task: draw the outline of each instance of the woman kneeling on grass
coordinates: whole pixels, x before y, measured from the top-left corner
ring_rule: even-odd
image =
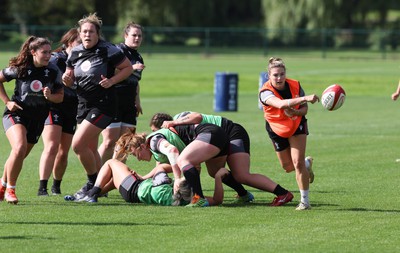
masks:
[[[127,165],[120,161],[115,159],[110,159],[101,168],[94,186],[83,199],[77,201],[97,202],[98,196],[105,193],[110,189],[110,184],[117,188],[126,202],[133,203],[141,203],[168,206],[174,206],[187,205],[192,199],[192,192],[188,184],[185,179],[179,179],[178,191],[173,195],[173,184],[172,179],[167,176],[167,171],[172,171],[171,165],[167,164],[159,164],[152,170],[154,174],[151,178],[143,180],[142,177],[130,169]],[[218,205],[222,203],[223,195],[222,178],[228,174],[228,170],[222,167],[217,173],[215,179],[215,188],[213,197],[206,197],[208,201],[209,205]]]

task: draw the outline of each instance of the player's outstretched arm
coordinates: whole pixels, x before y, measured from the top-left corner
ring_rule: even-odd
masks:
[[[206,197],[208,201],[210,206],[212,206],[219,205],[223,203],[224,193],[222,180],[225,176],[229,174],[229,171],[225,168],[221,168],[215,175],[215,186],[214,193],[213,197]]]

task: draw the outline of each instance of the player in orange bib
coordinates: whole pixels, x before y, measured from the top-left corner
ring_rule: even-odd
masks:
[[[296,173],[296,179],[301,195],[301,201],[295,210],[307,210],[311,208],[308,196],[309,188],[309,184],[313,182],[314,176],[312,169],[313,157],[305,157],[306,143],[308,132],[307,120],[305,116],[308,110],[307,102],[315,103],[320,100],[316,94],[306,96],[301,86],[299,81],[286,78],[286,68],[282,59],[273,57],[269,59],[268,72],[269,80],[264,84],[260,90],[259,97],[260,101],[263,105],[264,117],[266,121],[266,130],[274,146],[278,158],[282,166],[286,172],[290,172],[294,170]]]

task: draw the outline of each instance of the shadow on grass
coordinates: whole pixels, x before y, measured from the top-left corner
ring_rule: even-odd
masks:
[[[132,205],[132,204],[124,202],[118,202],[120,203],[112,202],[102,202],[92,203],[84,202],[68,201],[63,200],[59,202],[26,202],[18,203],[17,207],[18,206],[64,206],[69,206],[73,207],[80,206],[94,206],[92,207],[99,206],[121,206]],[[139,204],[133,204],[136,205],[141,205]]]
[[[370,212],[389,213],[400,213],[400,210],[393,209],[389,210],[381,209],[365,208],[359,207],[353,207],[351,208],[343,208],[331,209],[334,211],[340,211],[359,212]],[[340,205],[338,204],[334,204],[320,203],[318,204],[312,204],[312,208],[315,209],[322,207],[340,207]],[[327,209],[322,209],[325,210]]]
[[[221,207],[232,208],[232,207],[237,208],[245,208],[266,207],[270,207],[269,204],[270,203],[263,203],[259,202],[261,203],[254,203],[242,204],[228,203],[224,203],[221,205],[220,205]]]
[[[272,201],[255,201],[255,202],[243,204],[230,203],[228,202],[222,204],[221,206],[231,208],[229,207],[242,208],[249,208],[256,207],[275,208],[280,208],[280,207],[274,206],[270,206],[271,202]],[[298,203],[293,202],[289,202],[282,206],[281,207],[293,207],[297,206]]]
[[[337,209],[340,211],[345,211],[362,212],[374,212],[391,213],[400,213],[400,210],[392,210],[376,209],[361,208],[357,208],[358,207],[354,208],[349,208]]]
[[[0,240],[28,240],[32,239],[32,237],[26,236],[0,236]]]
[[[177,224],[153,223],[145,223],[125,222],[62,222],[56,221],[58,222],[53,222],[51,221],[47,222],[39,221],[41,222],[29,221],[16,221],[14,222],[2,222],[2,224],[26,225],[48,225],[75,226],[126,226],[177,226]],[[4,238],[5,237],[0,237],[0,239]],[[6,239],[11,239],[9,238],[5,238]]]

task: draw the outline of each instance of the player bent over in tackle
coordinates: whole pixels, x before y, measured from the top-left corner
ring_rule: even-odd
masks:
[[[152,170],[154,174],[151,178],[143,180],[141,176],[134,171],[130,169],[127,165],[120,161],[115,159],[110,159],[101,168],[94,186],[84,198],[77,200],[81,202],[97,202],[98,196],[107,192],[111,188],[119,189],[120,194],[126,202],[133,203],[141,203],[166,206],[178,206],[187,205],[192,199],[192,192],[188,184],[184,178],[179,179],[177,193],[173,193],[173,184],[172,179],[168,177],[167,172],[173,171],[170,164],[159,164]],[[216,174],[215,181],[214,197],[206,197],[210,206],[222,204],[223,196],[222,178],[229,173],[225,168],[221,168]]]
[[[225,179],[224,183],[230,187],[233,181],[240,185],[245,184],[258,189],[275,194],[276,196],[270,205],[273,206],[282,206],[289,202],[293,199],[293,194],[273,181],[268,177],[261,174],[250,172],[250,139],[248,134],[244,127],[224,117],[216,115],[210,115],[187,111],[178,114],[173,117],[164,113],[156,113],[152,118],[150,122],[150,126],[152,130],[156,130],[162,127],[167,129],[174,127],[185,125],[191,125],[204,123],[208,123],[216,125],[222,128],[227,135],[229,143],[228,152],[226,158],[226,162],[230,170],[230,174],[232,180]],[[242,203],[253,202],[254,196],[243,188],[240,192],[237,187],[231,187],[239,193],[234,203]],[[213,171],[215,171],[215,165],[206,161],[206,165],[209,173],[213,178]],[[225,167],[225,163],[219,164],[216,168]]]

